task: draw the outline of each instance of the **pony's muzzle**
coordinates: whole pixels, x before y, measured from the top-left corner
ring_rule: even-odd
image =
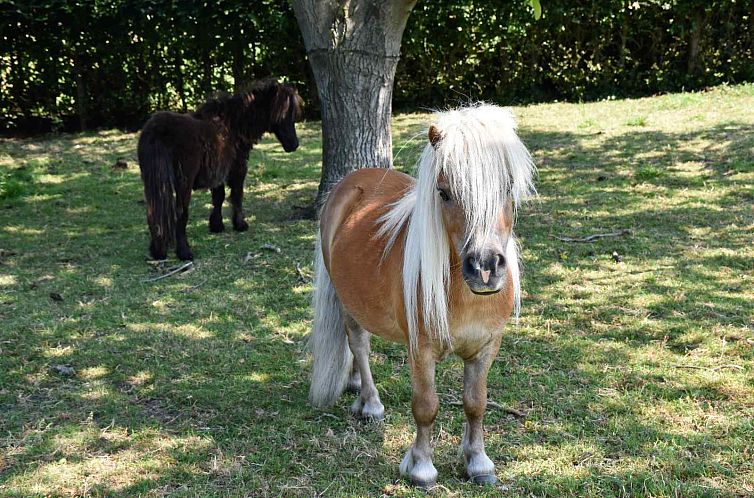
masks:
[[[506,260],[504,255],[500,253],[495,253],[483,256],[478,253],[466,253],[463,259],[462,272],[464,279],[472,292],[476,294],[492,294],[500,291],[504,283],[504,277],[506,273]]]
[[[295,140],[284,142],[282,142],[282,145],[285,152],[292,152],[296,151],[299,146],[299,142],[298,139],[293,139]]]

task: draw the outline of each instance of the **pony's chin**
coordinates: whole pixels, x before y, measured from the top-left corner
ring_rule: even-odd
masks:
[[[488,295],[492,295],[498,293],[502,290],[502,288],[494,289],[487,288],[483,288],[475,289],[470,286],[469,287],[469,291],[470,289],[473,294],[483,296]]]

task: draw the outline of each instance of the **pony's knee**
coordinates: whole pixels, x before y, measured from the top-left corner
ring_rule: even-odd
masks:
[[[464,411],[468,419],[475,419],[483,416],[487,406],[486,394],[482,396],[476,393],[472,395],[464,395],[463,402]]]
[[[436,394],[422,393],[415,393],[414,398],[412,401],[412,411],[416,422],[420,425],[427,425],[432,423],[436,417],[439,410],[439,399]]]

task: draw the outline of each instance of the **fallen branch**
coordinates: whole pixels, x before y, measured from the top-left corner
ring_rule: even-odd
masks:
[[[489,400],[487,402],[487,406],[493,408],[497,409],[509,414],[513,415],[517,417],[524,418],[527,416],[527,413],[517,410],[513,408],[503,406],[493,401]],[[463,402],[461,401],[450,399],[448,401],[446,397],[447,402],[452,406],[463,406]]]
[[[631,233],[629,229],[622,229],[618,231],[610,233],[600,233],[591,235],[581,238],[564,237],[552,236],[556,239],[564,242],[573,243],[578,243],[589,242],[597,239],[611,237],[617,237],[629,234]]]
[[[739,365],[733,364],[724,364],[711,369],[714,371],[716,371],[724,369],[733,369],[743,371],[744,367]]]
[[[684,369],[691,369],[698,370],[711,371],[716,372],[723,369],[727,369],[744,370],[744,367],[739,365],[733,364],[725,364],[715,367],[706,367],[691,365],[674,365],[675,368]]]
[[[261,246],[261,249],[271,251],[277,253],[281,253],[282,251],[280,247],[273,244],[267,243]]]
[[[167,273],[151,278],[143,280],[143,282],[154,282],[162,279],[167,278],[176,274],[181,273],[193,268],[193,262],[189,261],[168,271]]]
[[[199,283],[189,287],[188,288],[187,290],[194,290],[198,288],[208,281],[205,279],[200,282]]]

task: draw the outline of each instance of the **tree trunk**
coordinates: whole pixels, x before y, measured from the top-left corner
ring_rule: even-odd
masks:
[[[333,0],[329,1],[307,0],[293,0],[292,4],[302,33],[321,101],[323,143],[322,172],[316,204],[318,209],[328,191],[346,174],[356,169],[367,167],[392,167],[391,117],[393,81],[399,57],[401,40],[408,16],[417,0]]]
[[[700,51],[700,42],[705,22],[705,17],[701,11],[697,11],[693,17],[690,33],[689,47],[687,65],[687,72],[689,76],[693,76],[697,73],[698,63],[698,58]]]
[[[234,82],[234,91],[237,92],[241,90],[247,82],[244,72],[244,68],[245,68],[243,36],[241,33],[237,33],[237,37],[232,40],[232,56],[231,69]]]
[[[79,54],[77,49],[73,56],[73,67],[76,89],[76,102],[79,120],[80,131],[87,131],[87,117],[86,96],[86,92],[84,76],[84,69],[80,54]]]
[[[176,47],[173,52],[174,54],[175,82],[181,103],[181,108],[183,113],[187,113],[187,104],[185,92],[185,84],[182,66],[182,54],[180,48]]]

